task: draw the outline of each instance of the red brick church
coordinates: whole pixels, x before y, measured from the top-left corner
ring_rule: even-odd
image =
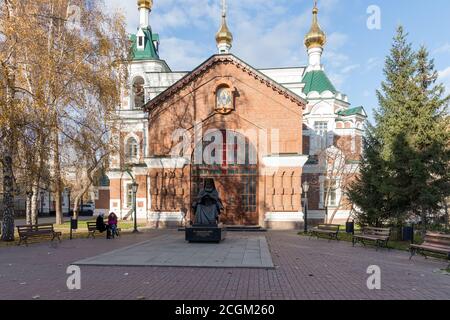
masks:
[[[138,32],[130,37],[133,43],[129,90],[123,90],[122,104],[117,108],[118,122],[114,136],[122,151],[110,158],[109,186],[103,186],[98,201],[97,210],[113,211],[123,218],[131,214],[134,200],[133,181],[137,184],[136,196],[137,216],[155,227],[179,226],[193,219],[191,205],[205,178],[213,178],[225,207],[221,219],[224,224],[254,226],[278,229],[299,228],[304,222],[304,206],[302,184],[308,182],[308,215],[312,223],[332,218],[334,222],[345,221],[351,213],[351,204],[345,200],[345,183],[350,175],[357,174],[358,161],[362,146],[363,127],[366,115],[362,107],[351,107],[347,96],[336,89],[325,73],[321,58],[326,42],[326,36],[318,24],[318,8],[314,6],[311,29],[304,39],[309,58],[308,65],[290,68],[256,69],[231,53],[233,37],[227,25],[225,5],[220,29],[216,36],[218,52],[190,72],[174,72],[159,55],[159,36],[152,31],[149,21],[153,0],[139,0],[140,24]]]

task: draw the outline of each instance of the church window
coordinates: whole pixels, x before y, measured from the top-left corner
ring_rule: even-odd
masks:
[[[138,156],[138,144],[135,138],[129,138],[126,144],[126,159],[129,161],[136,160]]]
[[[314,125],[315,133],[318,138],[317,141],[318,143],[317,148],[320,150],[325,150],[327,147],[328,126],[328,123],[324,121],[318,121],[314,123]]]
[[[138,45],[139,47],[143,47],[144,45],[144,37],[140,36],[138,38],[138,43],[139,41]]]
[[[134,80],[133,87],[134,107],[136,109],[140,109],[144,107],[145,101],[144,79],[142,77],[138,77]]]
[[[127,184],[126,189],[126,206],[127,208],[131,208],[133,204],[133,195],[132,184]]]
[[[329,188],[329,201],[328,205],[333,207],[337,205],[337,185],[336,180],[331,180],[329,183],[331,184]]]
[[[328,202],[328,207],[334,207],[338,205],[339,197],[340,197],[338,193],[339,189],[338,180],[336,179],[325,179],[320,182],[320,208],[323,208],[327,198]]]

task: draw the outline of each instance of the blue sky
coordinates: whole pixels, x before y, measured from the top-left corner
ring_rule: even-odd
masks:
[[[422,44],[428,47],[440,73],[440,80],[445,83],[450,94],[450,0],[319,0],[319,22],[329,38],[325,48],[323,62],[326,71],[339,91],[349,94],[350,102],[355,106],[363,105],[371,117],[373,108],[377,106],[375,92],[383,79],[382,70],[385,56],[388,54],[396,26],[402,24],[409,33],[409,39],[417,47]],[[314,0],[228,0],[228,24],[235,38],[232,53],[257,68],[296,66],[306,65],[307,60],[306,51],[303,44],[303,38],[311,23],[311,10]],[[165,60],[173,70],[191,70],[217,51],[214,38],[220,23],[220,8],[221,0],[154,0],[154,5],[150,20],[153,31],[159,33],[161,38],[160,57]],[[128,31],[135,33],[139,19],[136,0],[107,0],[107,6],[112,10],[118,8],[127,16]],[[366,9],[371,5],[377,5],[381,10],[381,30],[369,30],[366,23],[369,16]]]

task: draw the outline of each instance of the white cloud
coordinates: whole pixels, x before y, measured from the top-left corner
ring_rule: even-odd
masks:
[[[353,65],[349,65],[345,67],[341,70],[341,73],[346,74],[348,74],[355,70],[359,69],[360,67],[360,65],[358,64],[351,64]]]
[[[380,66],[381,64],[381,59],[377,57],[372,57],[370,58],[369,58],[366,64],[366,70],[369,71],[373,70],[375,68]]]
[[[447,43],[438,48],[433,51],[433,54],[443,54],[450,53],[450,43]]]
[[[201,63],[209,57],[208,50],[198,44],[194,41],[181,39],[175,37],[163,39],[163,46],[161,44],[160,55],[163,59],[167,61],[172,70],[177,71],[190,71]]]
[[[257,68],[270,67],[298,66],[307,64],[307,56],[303,41],[304,34],[309,30],[312,18],[311,11],[313,2],[301,1],[302,9],[301,13],[294,13],[289,10],[292,6],[291,0],[228,0],[228,24],[234,35],[233,53]],[[220,0],[157,0],[154,4],[150,19],[153,29],[161,34],[160,57],[166,60],[173,70],[191,70],[205,59],[216,52],[214,38],[220,22]],[[326,32],[333,29],[332,23],[334,12],[342,0],[323,0],[320,4],[320,22],[322,27],[328,35],[328,40],[324,53],[323,62],[336,87],[340,87],[351,73],[360,67],[347,55],[341,51],[349,43],[349,35],[338,32]],[[120,7],[127,19],[129,32],[135,32],[139,22],[139,17],[136,1],[108,0],[108,7],[112,9]]]
[[[441,81],[445,86],[447,90],[447,93],[450,94],[450,67],[447,67],[447,68],[439,72],[439,81]]]

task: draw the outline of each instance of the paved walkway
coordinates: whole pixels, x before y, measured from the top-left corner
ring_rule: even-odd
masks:
[[[240,235],[233,233],[228,233],[226,239],[219,244],[212,243],[189,243],[185,241],[184,233],[162,235],[153,239],[124,248],[116,250],[94,257],[74,262],[74,265],[119,266],[155,266],[178,267],[212,267],[235,268],[273,268],[273,264],[265,236],[245,235]]]
[[[0,299],[108,299],[316,299],[450,299],[450,277],[436,271],[447,266],[445,261],[417,257],[411,261],[407,252],[381,250],[359,247],[353,248],[348,242],[331,242],[300,237],[294,232],[270,232],[254,235],[267,237],[275,269],[162,267],[139,267],[81,266],[81,290],[69,291],[66,286],[66,267],[75,261],[105,253],[145,241],[154,240],[163,235],[180,236],[176,231],[153,231],[137,235],[127,235],[115,240],[97,239],[80,239],[64,242],[57,248],[52,248],[48,243],[19,247],[0,248]],[[369,265],[378,265],[381,269],[381,290],[368,290],[366,283],[368,276],[366,272]]]

